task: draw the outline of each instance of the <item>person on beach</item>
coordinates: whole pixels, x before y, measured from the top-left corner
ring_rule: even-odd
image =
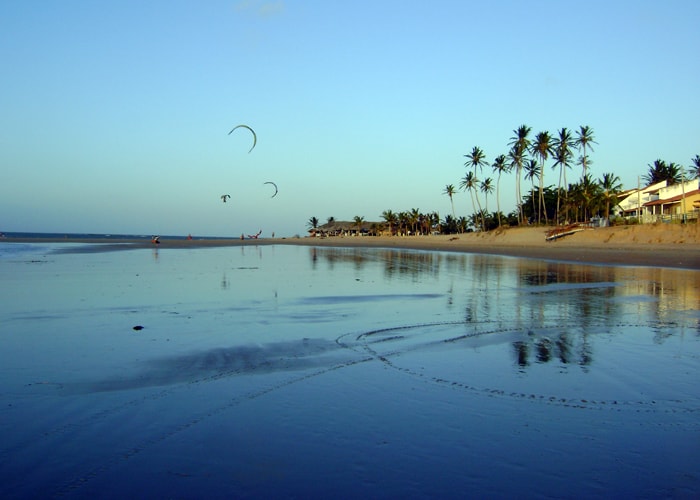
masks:
[[[152,243],[157,245],[161,243],[160,242],[159,236],[154,235],[153,237],[152,235]]]

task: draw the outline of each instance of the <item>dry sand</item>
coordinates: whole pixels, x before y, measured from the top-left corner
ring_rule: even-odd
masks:
[[[160,248],[188,248],[208,246],[229,246],[282,244],[315,246],[396,248],[477,253],[563,261],[621,265],[632,265],[700,269],[700,224],[655,224],[654,225],[622,226],[588,229],[550,241],[545,240],[549,228],[539,227],[506,228],[485,233],[472,233],[457,235],[355,237],[301,238],[228,239],[161,240]],[[141,240],[72,240],[61,239],[48,241],[97,243],[103,245],[84,247],[76,251],[106,251],[154,246],[149,242]],[[5,241],[47,241],[43,240],[22,240],[9,238]]]

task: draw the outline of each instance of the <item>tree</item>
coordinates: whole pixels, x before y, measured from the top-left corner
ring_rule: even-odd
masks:
[[[391,210],[385,210],[381,215],[381,216],[389,226],[390,233],[393,235],[394,233],[394,228],[398,222],[398,218],[396,214]]]
[[[544,210],[545,219],[545,223],[548,223],[548,220],[544,196],[544,179],[545,163],[552,151],[552,139],[548,131],[544,131],[537,134],[534,143],[532,143],[531,148],[533,154],[539,157],[540,161],[539,191],[538,213],[537,215],[538,225],[541,221],[541,214]]]
[[[593,130],[590,126],[581,126],[577,132],[577,136],[574,143],[577,148],[582,150],[581,164],[582,166],[582,179],[586,176],[589,163],[587,153],[587,149],[593,150],[592,144],[597,144],[594,139]]]
[[[481,182],[479,187],[481,191],[485,194],[485,204],[484,208],[487,213],[488,211],[488,195],[493,193],[494,189],[493,182],[492,178],[488,177]]]
[[[692,177],[696,179],[700,179],[700,155],[696,155],[691,161],[692,163],[690,167]]]
[[[570,164],[572,156],[573,139],[570,132],[567,128],[563,128],[558,131],[558,136],[553,142],[553,154],[555,161],[552,168],[559,167],[559,179],[557,191],[557,203],[555,215],[557,223],[560,217],[560,197],[562,190],[562,182],[565,187],[567,185],[566,176],[566,169],[570,168]]]
[[[307,222],[307,227],[309,227],[311,229],[317,229],[319,224],[319,219],[316,217],[311,217]]]
[[[468,171],[465,176],[460,182],[460,187],[464,190],[469,191],[471,197],[474,213],[478,213],[477,212],[475,201],[474,193],[477,189],[479,181],[474,172]],[[479,203],[479,213],[481,212],[481,208]],[[477,200],[478,203],[478,197]]]
[[[420,210],[416,208],[412,208],[407,215],[408,223],[411,229],[411,232],[414,236],[417,232],[417,227],[420,219],[421,213],[420,215]]]
[[[596,209],[598,205],[597,201],[601,198],[599,195],[601,190],[600,185],[592,180],[590,174],[586,174],[581,180],[574,188],[578,200],[582,218],[585,221],[589,219],[592,214]]]
[[[525,178],[527,180],[531,180],[531,193],[534,192],[535,188],[534,180],[540,176],[540,167],[535,159],[530,159],[524,164]],[[536,211],[535,206],[535,201],[534,196],[530,196],[532,204],[532,215],[534,215]],[[522,208],[522,202],[521,205]]]
[[[616,205],[618,201],[617,196],[622,189],[622,185],[620,181],[620,178],[612,173],[604,173],[602,179],[598,182],[602,190],[601,196],[602,200],[605,204],[605,218],[609,221],[610,211],[610,207]]]
[[[455,186],[452,184],[447,184],[443,192],[443,194],[445,194],[449,196],[450,201],[452,210],[452,214],[453,218],[456,218],[455,213],[453,198],[453,197],[456,192]]]
[[[514,135],[509,142],[511,149],[509,153],[509,157],[511,164],[516,170],[516,202],[518,210],[520,224],[524,223],[524,215],[522,207],[521,181],[522,171],[526,160],[526,156],[530,146],[530,142],[528,136],[532,128],[525,125],[522,125],[513,131]]]
[[[354,224],[358,229],[358,234],[361,233],[362,227],[364,221],[364,217],[363,216],[355,215],[353,221],[354,219]]]
[[[335,217],[331,216],[327,218],[327,223],[328,225],[332,225],[335,221]]]
[[[496,158],[492,166],[494,172],[497,173],[496,193],[497,209],[497,213],[499,214],[498,223],[498,227],[502,226],[501,225],[501,220],[500,215],[501,211],[500,206],[500,186],[501,174],[505,172],[509,172],[511,168],[507,163],[505,155],[500,155],[496,157]]]
[[[680,168],[674,163],[667,164],[664,160],[658,159],[654,161],[653,165],[648,165],[648,173],[642,178],[648,186],[656,183],[665,181],[670,185],[676,184],[681,182]]]
[[[469,155],[464,155],[468,160],[464,163],[467,168],[471,167],[475,175],[478,168],[481,173],[483,166],[487,164],[484,152],[480,148],[475,146]],[[478,179],[474,178],[475,182],[473,189],[477,204],[479,207],[479,213],[482,213],[480,202],[479,199],[477,185],[478,187]],[[482,230],[485,230],[483,216],[482,214]]]

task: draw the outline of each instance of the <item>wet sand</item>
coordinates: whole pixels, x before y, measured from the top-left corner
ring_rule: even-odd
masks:
[[[162,239],[159,248],[191,248],[225,246],[272,245],[303,245],[307,246],[395,248],[487,254],[560,261],[585,263],[700,269],[700,226],[696,224],[681,225],[659,224],[657,225],[628,226],[588,229],[550,241],[546,239],[548,228],[540,227],[510,228],[483,233],[472,233],[456,235],[408,236],[318,237],[246,239],[200,239],[186,240]],[[71,252],[113,251],[155,246],[149,241],[136,240],[92,239],[88,240],[62,239],[43,240],[37,239],[5,239],[9,242],[50,242],[85,243],[86,247],[72,247]]]
[[[482,253],[544,247],[542,229],[495,234],[451,237],[196,241],[164,241],[156,251],[149,241],[31,245],[0,261],[0,364],[0,498],[330,498],[450,498],[456,495],[498,498],[596,498],[697,498],[700,487],[694,467],[700,454],[697,441],[699,401],[698,272],[654,267],[594,266],[525,259],[503,259],[466,253],[471,247]],[[443,253],[364,250],[367,246],[455,250]],[[553,243],[563,248],[604,233],[592,232]],[[634,233],[607,233],[611,241],[642,236]]]

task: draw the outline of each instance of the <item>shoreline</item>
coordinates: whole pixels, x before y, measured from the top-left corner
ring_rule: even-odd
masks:
[[[10,238],[0,240],[7,243],[68,243],[85,245],[60,251],[71,253],[119,251],[140,248],[190,248],[287,245],[329,247],[379,248],[472,253],[589,264],[663,267],[700,270],[700,226],[696,225],[663,225],[625,226],[589,229],[550,241],[546,240],[547,227],[506,228],[485,233],[468,233],[456,235],[396,236],[356,236],[244,239],[224,239],[162,240],[158,247],[149,241],[130,239]]]

